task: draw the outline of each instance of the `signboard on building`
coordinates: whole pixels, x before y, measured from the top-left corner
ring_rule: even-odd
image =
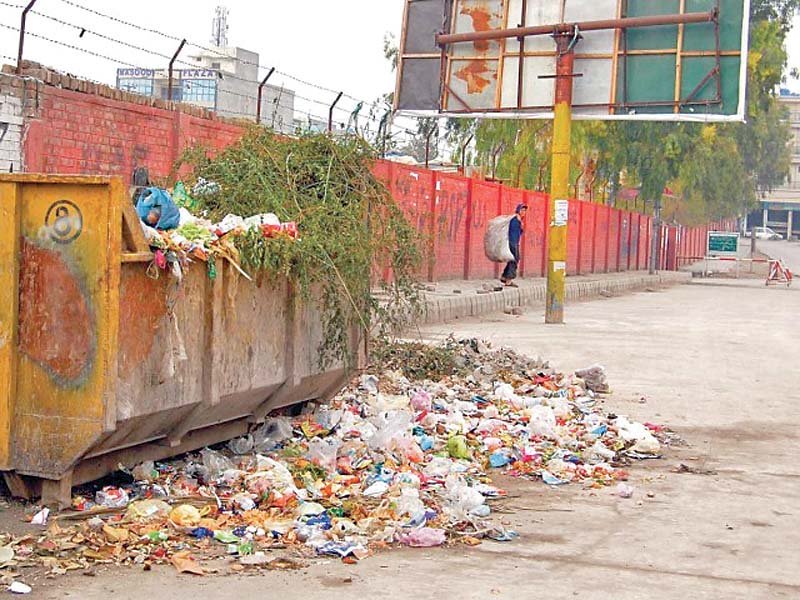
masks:
[[[707,244],[707,256],[723,256],[738,257],[739,253],[739,243],[740,237],[738,233],[724,232],[709,232]]]
[[[744,116],[750,0],[406,0],[395,108],[412,115],[552,119],[554,113],[557,52],[553,37],[554,31],[574,31],[573,119],[692,121],[742,121]]]

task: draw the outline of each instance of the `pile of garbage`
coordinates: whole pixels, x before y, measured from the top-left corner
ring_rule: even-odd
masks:
[[[263,240],[275,239],[297,241],[299,237],[299,230],[296,222],[282,222],[274,213],[264,213],[245,218],[231,213],[217,223],[194,215],[190,210],[198,207],[196,197],[219,193],[219,187],[217,183],[200,180],[192,189],[192,196],[188,193],[182,182],[178,182],[172,191],[154,187],[143,189],[137,198],[136,207],[146,239],[154,251],[153,267],[170,272],[180,280],[184,266],[194,261],[207,262],[209,278],[216,279],[218,259],[228,260],[247,280],[252,278],[241,268],[240,254],[235,242],[238,236],[254,235]]]
[[[10,564],[45,563],[56,574],[97,564],[173,564],[178,571],[200,574],[209,572],[201,561],[224,556],[234,557],[233,571],[249,568],[295,568],[316,556],[333,556],[352,563],[390,546],[432,547],[447,544],[478,545],[485,539],[507,542],[518,536],[493,518],[493,503],[506,494],[489,476],[501,472],[555,486],[574,484],[594,489],[626,481],[632,459],[658,458],[666,435],[665,429],[604,412],[594,388],[608,389],[602,367],[591,367],[588,379],[556,372],[548,363],[476,340],[448,340],[435,349],[436,356],[449,355],[451,370],[432,379],[409,378],[403,370],[370,369],[326,405],[307,405],[299,416],[276,416],[244,438],[171,461],[139,464],[128,472],[131,483],[74,496],[73,511],[51,519],[43,510],[33,520],[47,528],[41,536],[18,539],[7,545]],[[409,371],[422,372],[409,356]]]

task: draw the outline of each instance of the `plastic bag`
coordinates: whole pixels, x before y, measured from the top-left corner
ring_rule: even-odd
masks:
[[[316,439],[309,443],[309,448],[306,454],[307,459],[330,472],[336,472],[336,467],[337,454],[342,442],[337,439]]]
[[[403,487],[401,490],[401,495],[397,502],[397,513],[399,516],[403,516],[407,515],[411,517],[425,512],[425,506],[420,499],[418,489],[411,487]]]
[[[458,520],[462,520],[466,518],[480,507],[485,504],[485,497],[477,490],[469,486],[462,477],[455,473],[451,473],[446,479],[445,486],[447,493],[447,499],[454,517]]]
[[[254,440],[252,435],[249,435],[231,440],[228,444],[230,451],[237,455],[245,455],[251,453],[254,448]]]
[[[430,462],[423,470],[424,474],[428,477],[437,478],[443,478],[449,475],[452,469],[453,465],[452,461],[449,459],[441,457],[434,457]]]
[[[501,216],[491,220],[488,224],[484,240],[484,247],[486,256],[490,261],[501,263],[511,262],[515,260],[510,248],[509,239],[509,226],[511,221],[516,215]]]
[[[211,449],[207,448],[201,451],[202,464],[206,467],[210,479],[217,479],[226,471],[234,469],[234,464],[226,457],[220,453]]]
[[[528,429],[530,437],[537,437],[552,438],[556,437],[556,419],[555,414],[552,408],[548,406],[539,405],[531,408],[529,412],[530,414],[530,421]]]
[[[171,509],[170,505],[161,500],[155,499],[147,499],[133,502],[129,505],[126,514],[126,518],[133,520],[147,520],[166,516],[170,513]]]
[[[184,504],[174,507],[169,514],[169,520],[177,526],[182,527],[191,527],[195,526],[199,523],[203,516],[197,508],[191,505]]]
[[[253,433],[254,446],[254,450],[259,453],[269,452],[273,450],[280,444],[290,438],[293,434],[293,430],[291,418],[287,417],[278,417],[270,420]]]
[[[426,528],[415,529],[408,533],[398,536],[402,544],[413,547],[433,547],[441,545],[445,542],[446,538],[445,530],[440,529]]]
[[[369,447],[374,450],[391,450],[397,447],[400,439],[410,436],[411,425],[413,418],[412,414],[407,411],[392,411],[382,415],[378,422],[378,430],[368,441]]]
[[[176,229],[180,223],[180,214],[179,210],[168,193],[164,190],[156,187],[152,187],[144,190],[138,199],[136,207],[137,214],[142,221],[155,228],[163,231]],[[154,223],[147,221],[153,210],[157,212],[153,214],[158,214],[158,220]]]
[[[450,438],[447,443],[446,448],[451,458],[462,459],[471,459],[471,453],[465,436],[461,435],[457,435]]]
[[[424,390],[420,390],[413,395],[411,399],[411,405],[414,410],[419,411],[430,411],[432,407],[432,399],[430,394]]]
[[[133,468],[132,475],[136,481],[153,481],[158,478],[158,473],[155,468],[155,465],[153,461],[146,461]]]

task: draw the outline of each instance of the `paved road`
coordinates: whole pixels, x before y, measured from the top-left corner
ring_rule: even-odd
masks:
[[[203,599],[283,598],[287,600],[392,598],[482,600],[497,598],[724,599],[800,598],[800,467],[797,458],[799,349],[795,336],[779,324],[795,319],[800,300],[800,288],[767,288],[759,281],[734,280],[710,282],[568,306],[566,326],[544,326],[538,309],[523,317],[498,316],[423,329],[426,338],[439,338],[450,333],[486,338],[553,361],[567,371],[599,361],[606,366],[615,392],[606,402],[607,411],[670,425],[689,443],[660,461],[649,461],[632,469],[633,500],[620,499],[609,490],[586,490],[573,486],[553,490],[536,483],[503,481],[513,495],[502,518],[523,536],[511,544],[485,543],[475,548],[387,551],[351,567],[333,559],[299,572],[270,572],[254,577],[227,576],[195,578],[162,568],[146,573],[135,567],[35,583],[35,597],[93,600],[185,597]],[[680,463],[690,465],[697,473],[673,473]]]
[[[800,274],[800,243],[796,242],[780,241],[767,241],[761,240],[757,242],[759,250],[767,254],[773,258],[782,258],[793,273]]]

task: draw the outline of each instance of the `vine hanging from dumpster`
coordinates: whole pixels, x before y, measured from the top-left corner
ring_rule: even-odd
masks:
[[[401,319],[416,310],[418,302],[414,275],[421,261],[417,232],[406,219],[382,183],[376,179],[371,170],[375,155],[366,143],[354,136],[336,140],[324,135],[309,135],[291,140],[255,126],[237,143],[212,157],[202,148],[189,149],[180,161],[180,168],[190,167],[194,188],[213,182],[197,199],[197,210],[214,221],[230,215],[253,215],[273,212],[283,222],[298,222],[298,240],[280,236],[270,240],[252,230],[235,238],[234,243],[243,269],[258,280],[288,277],[294,282],[304,302],[319,297],[324,330],[324,341],[320,350],[321,362],[327,364],[334,360],[349,360],[349,334],[354,326],[383,334],[399,325]],[[380,303],[371,293],[371,273],[377,268],[391,268],[391,283],[384,282]]]

